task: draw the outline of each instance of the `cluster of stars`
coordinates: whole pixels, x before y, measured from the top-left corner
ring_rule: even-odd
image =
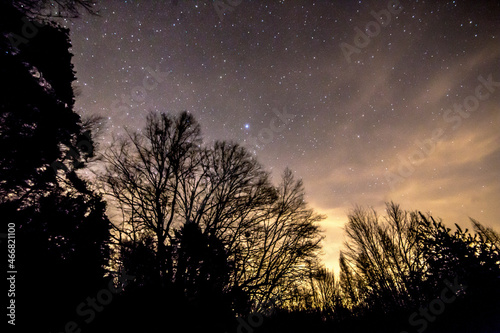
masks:
[[[387,199],[425,205],[411,208],[440,210],[430,201],[425,200],[426,193],[434,188],[429,181],[435,180],[441,196],[455,203],[457,194],[455,183],[447,179],[436,182],[447,171],[460,179],[475,178],[479,188],[492,182],[500,158],[484,157],[487,162],[469,161],[475,168],[461,166],[451,171],[447,161],[459,153],[474,156],[485,136],[498,134],[498,108],[500,92],[485,103],[483,108],[465,121],[460,133],[449,134],[472,138],[462,151],[444,152],[439,148],[417,167],[415,172],[398,187],[391,189],[384,174],[398,167],[400,160],[413,150],[415,140],[425,140],[436,126],[445,126],[442,113],[474,87],[478,75],[492,73],[499,82],[498,18],[500,13],[498,2],[447,1],[442,3],[402,2],[404,8],[366,47],[352,56],[352,63],[347,62],[339,46],[343,42],[352,43],[356,27],[364,27],[373,17],[370,13],[385,8],[367,1],[338,3],[322,1],[300,4],[293,1],[245,1],[219,18],[211,1],[156,2],[135,0],[102,2],[100,16],[88,16],[64,23],[71,29],[75,67],[81,94],[77,99],[77,108],[84,114],[98,113],[108,118],[108,137],[126,127],[137,129],[143,126],[146,113],[152,110],[174,112],[185,110],[192,112],[202,125],[205,141],[231,140],[243,143],[274,175],[288,166],[305,180],[308,199],[316,208],[327,210],[353,204],[381,205]],[[148,92],[146,100],[128,105],[126,113],[111,107],[113,100],[141,85],[148,74],[146,68],[157,68],[171,72],[170,76]],[[284,109],[295,118],[273,133],[271,140],[257,140],[257,146],[247,146],[251,139],[275,127],[273,109]],[[491,199],[484,198],[483,211],[492,213]],[[479,212],[471,203],[466,203],[467,214],[472,216]],[[472,191],[471,184],[464,181],[464,192]],[[451,206],[441,209],[455,218]],[[497,188],[492,198],[499,198]]]

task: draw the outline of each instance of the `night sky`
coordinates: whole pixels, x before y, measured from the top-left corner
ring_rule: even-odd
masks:
[[[271,173],[276,184],[285,167],[290,167],[304,182],[309,206],[329,217],[322,223],[327,236],[323,245],[327,267],[334,267],[345,236],[342,229],[347,219],[346,213],[356,205],[371,206],[383,214],[384,202],[393,200],[406,209],[430,212],[450,226],[454,223],[469,227],[469,215],[486,225],[500,229],[500,111],[500,1],[401,1],[399,7],[397,1],[184,1],[101,1],[98,5],[100,17],[86,15],[65,23],[71,30],[78,92],[76,111],[83,115],[98,114],[107,117],[107,128],[103,130],[101,147],[105,148],[112,133],[123,133],[124,125],[133,130],[143,128],[148,110],[172,112],[190,111],[201,124],[205,141],[234,140],[248,147]]]

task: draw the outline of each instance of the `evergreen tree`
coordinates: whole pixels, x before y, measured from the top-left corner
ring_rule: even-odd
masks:
[[[17,271],[16,290],[17,315],[16,326],[26,330],[36,328],[38,332],[63,331],[67,322],[77,319],[75,311],[78,305],[107,285],[105,278],[109,255],[108,247],[110,222],[106,216],[104,202],[78,174],[78,170],[84,167],[86,159],[93,157],[93,144],[92,137],[79,116],[73,111],[74,97],[72,85],[75,75],[71,61],[69,31],[49,22],[42,23],[33,21],[11,3],[3,1],[0,5],[0,88],[2,92],[0,99],[0,213],[5,224],[14,223],[16,230],[16,256],[15,267]]]

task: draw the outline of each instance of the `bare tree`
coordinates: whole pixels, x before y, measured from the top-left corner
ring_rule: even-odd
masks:
[[[120,226],[116,226],[117,235],[117,241],[130,240],[136,241],[145,236],[153,236],[155,241],[159,272],[160,277],[164,277],[171,272],[169,259],[166,255],[166,248],[167,240],[173,237],[173,224],[179,223],[176,212],[179,208],[180,196],[179,197],[180,182],[184,174],[192,172],[196,165],[196,157],[201,143],[200,128],[192,116],[183,111],[177,118],[164,114],[159,115],[154,113],[149,114],[144,132],[129,133],[127,138],[118,141],[105,153],[103,158],[106,163],[105,171],[100,178],[105,186],[105,191],[118,205],[123,215],[123,220]]]
[[[492,229],[493,228],[483,226],[481,223],[476,220],[472,218],[470,218],[471,221],[473,225],[473,227],[475,231],[481,239],[482,242],[492,247],[492,248],[496,248],[496,250],[500,249],[500,233],[499,233]]]
[[[323,319],[332,318],[343,307],[340,290],[341,291],[339,283],[335,278],[334,273],[323,266],[311,265],[310,267],[308,284],[303,292],[304,304],[298,308],[306,309],[317,312],[321,315]]]
[[[42,21],[51,21],[55,18],[77,18],[81,16],[82,11],[94,15],[98,15],[98,11],[96,8],[97,1],[93,0],[12,0],[12,4],[26,15],[34,19]]]
[[[382,308],[402,307],[418,300],[418,292],[415,288],[415,282],[422,277],[425,268],[421,251],[417,243],[417,235],[419,222],[417,213],[410,213],[403,211],[395,203],[388,203],[386,210],[387,214],[384,224],[375,211],[366,211],[360,207],[356,208],[348,215],[349,220],[345,229],[349,239],[346,243],[346,249],[341,256],[342,282],[346,294],[350,297],[353,304],[363,303],[368,306],[367,300],[378,300]]]
[[[189,244],[188,240],[180,242],[175,239],[180,234],[185,240],[184,225],[195,224],[209,244],[215,244],[214,237],[221,243],[232,268],[227,288],[241,290],[258,302],[265,302],[291,285],[298,284],[307,274],[306,263],[316,261],[322,237],[317,222],[323,218],[308,208],[305,199],[302,181],[295,181],[291,171],[286,170],[278,187],[272,186],[268,174],[246,149],[234,143],[216,142],[211,147],[202,147],[199,126],[191,116],[184,112],[178,116],[149,114],[144,132],[130,133],[125,139],[119,140],[103,155],[107,166],[100,177],[106,192],[118,205],[122,214],[122,221],[116,224],[116,240],[120,245],[133,247],[149,237],[153,237],[160,276],[165,277],[164,281],[171,281],[177,265],[186,265],[177,258],[187,258],[182,253],[182,244]],[[180,270],[194,274],[200,271],[192,268]],[[201,265],[203,261],[200,257],[195,261]],[[183,276],[192,280],[196,277]]]
[[[259,223],[246,231],[239,243],[237,263],[238,267],[237,281],[248,290],[254,298],[267,302],[271,297],[279,295],[284,303],[287,298],[287,292],[307,280],[310,263],[317,263],[320,244],[322,237],[317,223],[324,218],[308,208],[304,198],[303,184],[301,180],[295,180],[291,171],[287,169],[283,174],[281,183],[277,189],[277,199],[271,204],[265,206],[263,211],[256,212],[260,219]]]
[[[247,231],[251,226],[259,221],[258,216],[250,214],[266,204],[272,203],[276,198],[275,190],[270,182],[268,173],[264,172],[260,164],[242,147],[237,144],[224,142],[215,142],[213,146],[202,150],[196,165],[196,172],[183,173],[181,181],[181,185],[179,189],[180,202],[179,213],[185,221],[190,221],[200,226],[206,234],[214,235],[223,240],[228,248],[232,251],[243,231]]]
[[[364,290],[362,283],[365,282],[360,279],[356,279],[354,274],[353,269],[348,262],[345,255],[344,255],[343,251],[340,251],[340,255],[339,262],[340,270],[339,283],[344,306],[348,309],[352,309],[355,305],[356,307],[360,302],[360,291]]]

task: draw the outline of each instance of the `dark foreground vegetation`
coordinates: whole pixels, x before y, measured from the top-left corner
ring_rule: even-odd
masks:
[[[198,122],[189,114],[149,114],[144,130],[131,133],[98,151],[93,139],[99,118],[83,120],[73,109],[75,75],[71,62],[69,32],[41,15],[35,1],[3,1],[0,6],[0,63],[2,91],[0,102],[0,212],[3,228],[15,224],[16,242],[15,267],[17,271],[15,328],[24,332],[302,332],[500,332],[500,234],[472,219],[472,232],[457,226],[452,230],[430,215],[402,210],[397,204],[388,203],[384,217],[363,208],[352,209],[345,227],[347,241],[340,257],[340,276],[334,276],[319,260],[322,236],[319,222],[324,218],[309,208],[304,200],[304,188],[288,169],[275,185],[269,175],[246,149],[233,142],[203,143]],[[62,1],[69,13],[77,14],[78,3],[90,11],[86,1]]]

